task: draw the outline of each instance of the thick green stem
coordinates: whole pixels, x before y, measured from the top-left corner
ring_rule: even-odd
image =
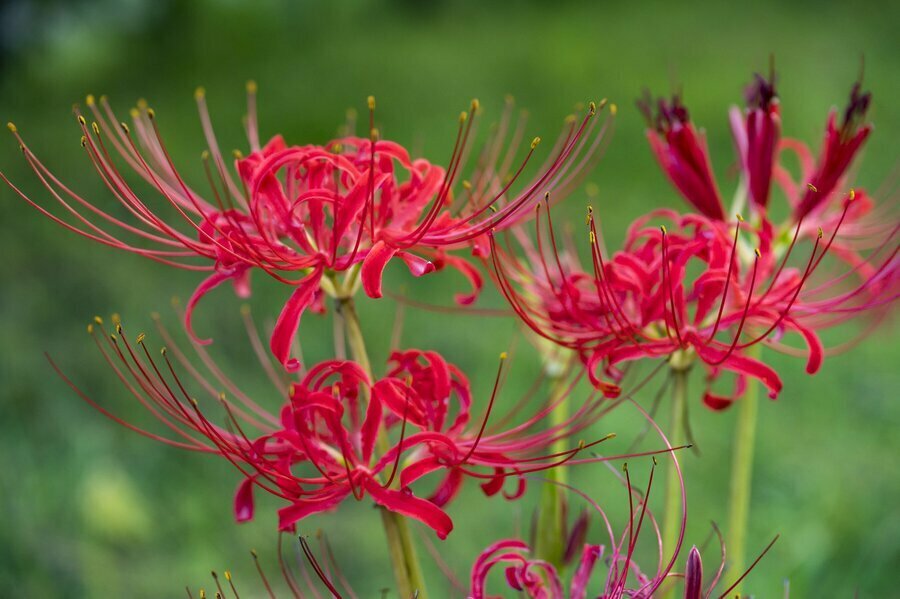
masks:
[[[565,533],[566,527],[564,506],[565,490],[553,482],[543,485],[537,523],[535,552],[538,557],[561,569],[566,545]],[[567,389],[568,385],[565,375],[561,374],[551,377],[550,403],[559,402],[549,416],[550,428],[558,427],[566,422],[569,417],[569,407],[567,398],[560,399]],[[547,473],[547,479],[560,483],[567,483],[566,468],[552,468]],[[569,449],[565,439],[559,439],[552,444],[551,453],[560,453]]]
[[[381,509],[383,523],[388,543],[388,547],[398,588],[399,598],[409,599],[415,596],[421,599],[427,599],[424,577],[408,524],[404,517],[388,510]],[[337,298],[336,307],[342,317],[351,356],[372,379],[372,370],[355,306],[351,296]],[[389,441],[382,433],[377,440],[379,451],[385,452],[389,451]]]
[[[665,552],[674,551],[681,529],[683,512],[681,484],[677,471],[673,464],[667,470],[667,474],[663,513],[662,547]],[[668,436],[669,443],[674,447],[682,444],[684,439],[687,392],[688,367],[672,366],[671,375],[673,386],[671,412]],[[675,587],[670,586],[664,596],[670,596]]]
[[[734,579],[743,574],[746,564],[746,538],[751,496],[752,476],[758,404],[758,384],[755,378],[749,377],[744,395],[738,402],[738,411],[734,441],[732,463],[729,510],[729,525],[727,529],[727,539],[729,559],[729,571]],[[758,347],[754,346],[748,354],[758,355]],[[735,594],[740,593],[740,585],[733,590]]]

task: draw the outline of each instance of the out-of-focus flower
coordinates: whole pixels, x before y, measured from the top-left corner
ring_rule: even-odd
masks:
[[[344,136],[322,145],[288,146],[280,135],[261,146],[256,113],[256,84],[248,85],[247,134],[250,152],[246,157],[236,150],[232,166],[227,163],[216,140],[202,88],[195,93],[208,149],[201,155],[211,191],[204,195],[192,188],[176,167],[160,135],[155,112],[142,101],[131,111],[132,125],[120,122],[106,98],[87,97],[88,115],[75,108],[84,147],[96,171],[120,206],[107,209],[80,196],[56,178],[27,146],[13,123],[9,124],[30,166],[59,207],[59,214],[33,200],[3,177],[24,200],[60,225],[95,241],[180,268],[211,272],[190,298],[185,315],[189,331],[194,306],[210,290],[230,280],[241,297],[250,294],[250,271],[257,269],[294,288],[273,330],[271,348],[277,359],[292,371],[299,363],[289,353],[303,312],[310,307],[322,309],[322,292],[334,295],[353,293],[360,285],[370,297],[382,296],[382,271],[394,256],[403,261],[415,277],[445,266],[457,268],[474,286],[472,294],[458,294],[457,301],[470,304],[482,283],[477,271],[462,258],[447,253],[448,249],[474,248],[477,254],[486,250],[485,233],[502,229],[531,215],[530,207],[545,191],[556,190],[561,196],[599,157],[606,125],[593,118],[597,109],[592,102],[583,119],[570,119],[545,163],[517,192],[512,188],[525,170],[541,139],[535,137],[518,167],[512,166],[522,143],[522,123],[507,141],[510,125],[508,113],[488,142],[462,191],[454,193],[471,150],[477,101],[461,115],[457,139],[446,168],[412,156],[401,145],[381,138],[375,126],[375,99],[369,97],[369,133],[367,137]],[[143,195],[134,181],[149,185],[156,194]]]
[[[724,395],[707,389],[704,398],[708,406],[720,409],[742,394],[747,376],[759,379],[774,399],[783,386],[776,371],[745,351],[760,342],[790,354],[800,351],[781,341],[786,333],[797,333],[806,344],[807,372],[816,373],[826,352],[819,337],[822,330],[864,313],[876,323],[888,314],[891,302],[900,294],[896,237],[899,222],[890,215],[892,200],[873,222],[872,202],[864,192],[850,189],[838,203],[835,185],[869,129],[858,125],[869,99],[854,86],[844,124],[837,130],[831,116],[825,154],[817,170],[809,169],[808,176],[826,183],[820,191],[811,184],[808,191],[820,199],[813,209],[800,208],[807,200],[787,194],[796,208],[789,222],[777,226],[768,219],[769,183],[774,177],[789,191],[794,188],[784,169],[772,170],[780,129],[774,83],[759,76],[748,96],[750,107],[741,125],[738,143],[753,199],[751,220],[727,219],[709,170],[705,144],[690,124],[681,101],[661,102],[656,122],[671,139],[664,145],[656,128],[648,134],[674,184],[700,213],[681,216],[670,210],[659,210],[636,220],[629,229],[623,249],[607,256],[593,211],[588,212],[591,266],[584,270],[570,245],[557,242],[547,206],[546,233],[538,215],[534,240],[520,228],[514,233],[522,252],[500,246],[495,237],[491,259],[498,286],[518,316],[539,336],[578,352],[590,370],[593,382],[609,396],[617,395],[618,364],[645,357],[667,357],[675,368],[686,368],[696,359],[707,368],[709,384],[724,370],[737,374],[734,391]],[[662,220],[662,226],[650,226],[651,220]],[[842,152],[842,161],[827,157]],[[808,239],[811,250],[799,250]]]
[[[290,560],[285,557],[280,536],[277,547],[279,573],[271,577],[267,575],[256,550],[250,551],[262,588],[251,596],[267,596],[271,599],[276,599],[280,596],[288,596],[298,599],[311,595],[319,598],[319,591],[327,591],[331,597],[338,599],[356,599],[357,596],[338,564],[330,544],[321,530],[317,535],[321,556],[316,556],[308,539],[300,535],[298,545],[303,554],[302,558]],[[201,599],[219,599],[240,598],[239,587],[246,595],[247,587],[237,581],[229,570],[224,570],[222,577],[214,570],[210,572],[214,585],[208,591],[202,586],[198,588],[196,598]],[[189,599],[195,599],[195,595],[190,586],[185,588]],[[290,561],[296,561],[296,567],[291,567]]]
[[[629,492],[629,518],[620,533],[615,533],[609,518],[600,505],[579,491],[566,487],[588,502],[600,518],[608,535],[607,544],[583,543],[568,586],[560,572],[554,565],[533,556],[531,547],[523,541],[512,539],[498,541],[487,548],[474,562],[471,572],[469,599],[488,599],[494,596],[489,589],[492,570],[502,568],[506,587],[532,599],[584,599],[588,597],[607,599],[634,598],[649,599],[662,588],[670,589],[681,578],[684,582],[683,598],[688,599],[709,599],[719,584],[725,567],[725,546],[719,534],[721,558],[717,571],[704,587],[701,553],[694,545],[689,552],[684,573],[675,573],[673,569],[681,550],[684,531],[684,518],[678,540],[673,548],[664,547],[655,518],[647,507],[653,480],[652,469],[645,494],[633,490],[626,466],[625,483]],[[642,570],[634,559],[641,532],[647,526],[655,531],[654,545],[657,549],[656,572],[651,574]],[[777,540],[777,535],[742,575],[728,589],[715,591],[720,598],[728,595],[759,562]]]

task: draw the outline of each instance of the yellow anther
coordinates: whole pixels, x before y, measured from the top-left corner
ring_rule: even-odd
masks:
[[[497,213],[498,210],[495,205],[491,204],[490,206],[489,204],[489,210],[493,213]]]
[[[588,106],[589,106],[589,114],[593,116],[596,112],[597,107],[595,102],[591,101]]]
[[[816,186],[811,183],[808,183],[807,186],[810,191],[814,192],[818,192],[818,190]]]
[[[87,330],[88,334],[93,334],[94,328],[93,324],[91,323],[90,322],[87,326]]]
[[[369,95],[367,99],[367,104],[370,111],[374,110],[376,105],[375,97],[373,95]]]
[[[744,220],[743,216],[739,213],[737,213],[736,216],[737,221],[743,223],[744,221]]]
[[[227,579],[225,580],[231,581],[231,575],[230,571],[226,570],[225,572],[224,570],[224,577]],[[255,87],[255,82],[254,85]]]
[[[663,235],[666,235],[667,233],[667,229],[665,225],[660,225],[660,229]]]
[[[195,89],[194,96],[197,101],[204,99],[205,97],[206,92],[204,87],[200,86],[199,86]]]
[[[601,110],[607,105],[608,101],[608,99],[606,98],[602,98],[598,105],[598,109]]]
[[[111,321],[115,324],[121,324],[121,316],[117,313],[113,313],[111,316]]]
[[[535,149],[540,143],[542,139],[538,136],[532,140],[531,145],[531,149]]]
[[[115,326],[116,333],[121,334],[123,329],[122,325],[120,323],[116,323]]]
[[[160,351],[160,354],[164,356],[166,355],[167,351],[166,347],[162,347]]]
[[[757,258],[760,258],[761,256],[761,252],[759,248],[755,248],[754,251]]]
[[[141,333],[137,336],[136,340],[136,344],[142,344],[145,338],[145,333]]]
[[[564,122],[566,124],[570,124],[574,123],[577,119],[576,115],[574,114],[570,114],[565,117]]]
[[[130,129],[128,125],[126,123],[122,122],[121,121],[120,125],[123,130],[126,134],[130,134]]]
[[[258,89],[258,86],[255,80],[248,80],[246,83],[246,89],[247,93],[252,94],[256,94]]]
[[[850,201],[853,201],[855,198],[855,189],[850,188],[848,196]]]
[[[249,305],[247,304],[242,304],[240,307],[240,313],[245,316],[249,315],[251,313],[251,309]]]
[[[197,399],[195,398],[189,398],[190,403],[191,403],[194,408],[198,408],[199,404]]]
[[[235,148],[232,152],[234,158],[239,160],[243,158],[243,155],[241,151]]]
[[[108,96],[104,94],[100,96],[99,101],[102,105],[102,103],[106,103],[108,100]]]
[[[462,187],[467,190],[469,190],[473,187],[472,186],[471,182],[467,180],[463,180],[462,183]]]
[[[15,133],[17,132],[17,128],[15,124],[12,122],[7,122],[7,127],[10,132]]]
[[[623,470],[624,472],[628,472],[628,465],[626,461],[623,465]]]
[[[99,316],[95,316],[94,318],[94,322],[99,325],[102,325],[103,323],[103,319]]]
[[[86,97],[86,105],[89,106],[94,106],[95,104],[95,98],[93,94],[88,94]]]
[[[201,160],[205,161],[209,159],[210,155],[209,151],[207,150],[203,150],[201,153]]]
[[[468,113],[466,111],[462,111],[459,117],[459,121],[460,123],[464,123],[466,121],[468,117]]]
[[[500,360],[506,360],[508,356],[507,352],[501,352],[499,358],[500,356]]]
[[[218,397],[220,401],[225,402],[226,400],[226,396],[224,392],[219,392],[219,393]]]
[[[821,227],[818,227],[817,234],[818,238],[821,239],[823,238],[823,231]]]
[[[153,119],[155,118],[155,110],[152,108],[147,108],[147,112],[148,118],[152,120]]]
[[[136,108],[131,108],[129,112],[130,116],[134,119],[138,119],[140,115],[140,111]]]
[[[332,151],[337,154],[341,153],[343,150],[343,145],[340,143],[335,143],[332,148]]]
[[[141,110],[146,110],[148,106],[148,105],[147,101],[143,98],[139,98],[136,103],[138,108]]]
[[[614,116],[617,114],[617,106],[615,103],[611,103],[613,104],[610,104],[610,113],[613,117]]]
[[[85,147],[87,143],[87,137],[83,135],[81,137],[81,143],[82,147]]]
[[[159,313],[154,311],[150,313],[151,318],[156,321],[160,319],[160,315]]]
[[[92,122],[91,126],[93,131],[95,135],[99,135],[100,134],[100,130],[99,125],[97,122]]]
[[[86,125],[86,121],[83,115],[78,115],[77,119],[80,125],[84,126]]]
[[[372,128],[370,131],[370,140],[373,141],[377,141],[379,137],[379,130],[376,128]]]
[[[200,589],[199,593],[200,599],[206,599],[206,594],[204,589]]]
[[[585,445],[585,441],[583,439],[578,441],[578,450],[580,450],[584,449]]]
[[[258,559],[258,553],[255,549],[251,549],[250,552],[252,556],[254,559]]]
[[[480,103],[478,99],[473,99],[471,103],[471,111],[474,115],[480,108]]]
[[[596,237],[594,231],[590,230],[592,231],[589,231],[589,236],[590,242],[592,245],[596,243]]]
[[[116,335],[114,334],[110,334],[109,336],[112,341],[115,342],[117,339]]]

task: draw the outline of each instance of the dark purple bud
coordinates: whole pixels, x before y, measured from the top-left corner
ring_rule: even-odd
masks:
[[[589,523],[589,511],[583,510],[579,515],[572,527],[571,531],[567,537],[567,541],[563,557],[563,564],[569,564],[579,556],[582,548],[586,541]]]
[[[700,553],[695,545],[693,546],[688,556],[685,574],[684,599],[701,599],[702,595],[702,563]]]

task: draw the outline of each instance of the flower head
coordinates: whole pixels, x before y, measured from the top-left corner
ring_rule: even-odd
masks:
[[[412,350],[393,352],[385,376],[373,380],[358,363],[348,360],[327,360],[300,372],[294,382],[284,383],[263,351],[249,315],[245,312],[253,344],[283,403],[277,415],[270,412],[245,393],[218,367],[202,344],[191,341],[202,365],[195,365],[157,318],[159,333],[167,344],[156,359],[146,346],[144,333],[129,341],[120,322],[115,321],[115,332],[109,333],[99,318],[88,327],[100,352],[127,389],[168,431],[166,435],[154,433],[121,420],[84,393],[53,364],[55,369],[80,396],[104,414],[140,433],[176,447],[223,456],[244,476],[234,497],[234,513],[238,522],[254,518],[254,488],[260,488],[288,502],[278,513],[280,530],[288,531],[308,515],[333,510],[346,500],[369,498],[382,508],[422,521],[444,539],[454,525],[442,508],[454,498],[466,478],[478,480],[485,494],[516,498],[526,490],[526,475],[565,465],[593,463],[622,457],[581,457],[586,450],[615,436],[611,434],[587,443],[578,437],[609,410],[588,393],[571,417],[553,426],[545,426],[544,417],[572,393],[580,377],[574,377],[566,393],[542,402],[530,416],[521,402],[502,418],[492,418],[492,411],[504,373],[504,354],[483,417],[474,422],[471,416],[472,390],[459,369],[434,352]],[[439,481],[428,497],[417,497],[411,487],[429,474]],[[213,409],[192,395],[193,386],[214,399]],[[569,449],[549,451],[556,442],[575,439]],[[212,415],[216,410],[224,413],[224,422],[218,425]],[[518,482],[512,491],[503,490],[509,477]]]
[[[32,199],[2,177],[26,202],[65,228],[99,243],[138,254],[168,265],[210,273],[190,297],[185,314],[188,331],[195,305],[209,291],[230,280],[241,297],[250,294],[249,274],[257,269],[294,288],[278,319],[270,343],[274,356],[291,371],[300,365],[289,352],[304,310],[321,306],[322,292],[337,296],[352,294],[360,285],[370,297],[382,296],[382,274],[390,259],[399,258],[416,277],[446,266],[456,268],[472,282],[473,292],[456,296],[459,303],[471,303],[481,285],[480,277],[463,258],[449,254],[447,250],[469,248],[483,253],[486,233],[510,226],[531,214],[527,207],[549,189],[564,193],[599,157],[606,124],[599,125],[593,102],[583,118],[569,120],[545,164],[517,192],[514,187],[534,155],[541,139],[535,137],[515,166],[523,137],[524,119],[512,129],[508,110],[483,151],[471,176],[457,191],[473,142],[473,124],[480,109],[477,100],[460,117],[456,143],[445,167],[412,156],[399,144],[382,138],[375,121],[375,98],[369,97],[369,128],[366,137],[345,135],[322,145],[288,145],[280,135],[261,146],[256,113],[256,84],[248,84],[247,132],[249,155],[238,151],[227,161],[217,142],[202,87],[195,93],[207,147],[201,157],[210,191],[202,194],[189,185],[164,145],[155,111],[142,101],[131,112],[131,125],[120,121],[106,98],[87,97],[87,114],[76,108],[82,144],[94,168],[120,207],[111,210],[83,198],[57,179],[29,148],[14,125],[9,125],[33,171],[60,208],[59,215]],[[148,185],[154,194],[139,194],[135,181]]]
[[[838,201],[828,200],[810,213],[797,212],[784,224],[770,222],[767,208],[769,182],[776,179],[791,190],[782,168],[773,170],[772,149],[779,141],[779,123],[773,75],[768,79],[758,76],[748,95],[749,106],[739,140],[754,207],[752,220],[727,219],[706,200],[714,196],[680,185],[681,169],[672,180],[701,213],[681,216],[671,210],[658,210],[632,223],[622,249],[607,255],[593,209],[588,210],[590,265],[583,269],[571,242],[557,243],[548,202],[544,226],[539,207],[533,237],[519,227],[514,238],[522,249],[503,248],[493,236],[492,265],[499,288],[522,321],[540,337],[577,351],[589,368],[594,384],[609,396],[617,395],[618,364],[646,357],[665,357],[677,369],[699,362],[707,369],[706,405],[722,408],[742,394],[747,376],[760,380],[774,399],[783,385],[775,370],[746,351],[761,342],[790,354],[800,351],[781,341],[787,333],[796,333],[806,346],[807,372],[816,373],[826,352],[819,337],[822,330],[864,313],[877,321],[888,313],[889,304],[900,294],[895,219],[882,211],[876,224],[871,198],[853,188]],[[659,149],[659,132],[689,131],[672,140],[663,155],[688,152],[675,141],[697,138],[687,127],[687,113],[678,101],[660,103],[659,126],[650,132],[652,148]],[[868,102],[855,87],[843,136],[862,140],[863,131],[854,128]],[[724,395],[710,390],[710,385],[724,370],[736,374],[734,391]],[[826,188],[824,198],[835,195]]]

